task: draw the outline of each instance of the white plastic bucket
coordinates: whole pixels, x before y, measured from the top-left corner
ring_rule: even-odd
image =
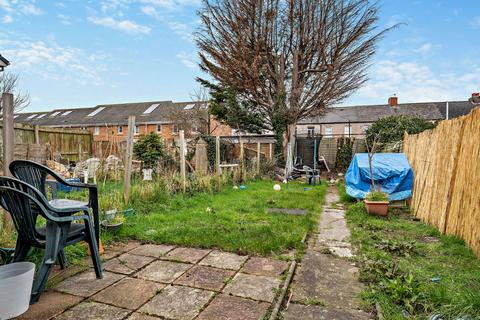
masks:
[[[35,264],[28,262],[19,262],[1,266],[0,267],[0,320],[9,319],[19,316],[28,310],[30,300],[35,268]]]

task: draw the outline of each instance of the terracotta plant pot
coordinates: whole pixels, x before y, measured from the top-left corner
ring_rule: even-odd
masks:
[[[389,201],[374,201],[364,200],[364,202],[366,206],[367,211],[370,215],[387,216],[388,216],[388,211]]]

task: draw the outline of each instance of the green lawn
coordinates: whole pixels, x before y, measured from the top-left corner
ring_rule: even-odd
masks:
[[[201,193],[191,196],[177,195],[155,203],[149,203],[150,213],[137,215],[128,219],[120,232],[114,236],[104,233],[103,237],[105,241],[113,240],[136,239],[150,242],[202,247],[214,247],[229,251],[247,254],[278,254],[299,247],[304,234],[315,227],[317,218],[322,206],[326,190],[325,184],[304,190],[305,185],[297,182],[290,183],[288,189],[282,184],[282,191],[273,191],[273,181],[259,180],[247,182],[247,190],[236,190],[229,186],[224,187],[222,192],[214,193]],[[308,210],[308,214],[304,216],[296,216],[279,213],[266,213],[267,207],[284,208],[299,208]]]
[[[377,302],[381,309],[385,319],[429,319],[432,314],[441,314],[443,319],[480,319],[480,261],[462,241],[453,237],[440,235],[436,229],[414,219],[408,210],[392,209],[388,218],[373,217],[367,214],[362,202],[350,206],[347,212],[347,219],[352,231],[352,241],[359,250],[357,257],[361,266],[361,280],[369,285],[361,296],[367,307],[373,307]],[[341,195],[343,190],[339,187]]]

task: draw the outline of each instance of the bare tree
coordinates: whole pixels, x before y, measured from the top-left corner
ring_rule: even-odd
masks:
[[[17,112],[21,111],[29,105],[31,100],[29,93],[25,91],[21,91],[19,88],[20,84],[20,80],[18,75],[13,73],[7,72],[2,72],[0,75],[0,107],[1,105],[1,93],[12,93],[14,96],[14,111]]]
[[[241,99],[255,102],[256,106],[254,112],[261,116],[273,131],[284,131],[284,147],[294,132],[296,123],[303,118],[322,114],[327,107],[341,102],[367,81],[366,70],[375,51],[378,41],[387,30],[377,31],[378,12],[379,8],[376,2],[368,0],[203,0],[203,5],[199,12],[202,23],[195,39],[200,50],[200,67],[225,87],[233,88]]]

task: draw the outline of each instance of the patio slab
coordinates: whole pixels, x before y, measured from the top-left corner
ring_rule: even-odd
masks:
[[[265,302],[261,302],[223,294],[221,294],[214,299],[200,315],[197,319],[202,320],[259,320],[263,318],[270,304]]]
[[[156,261],[149,265],[144,269],[140,271],[136,274],[139,278],[154,281],[165,283],[170,283],[182,275],[187,270],[193,266],[189,264],[160,260],[162,261]]]
[[[97,279],[93,270],[89,270],[72,277],[65,280],[55,287],[55,290],[75,295],[84,297],[88,297],[116,282],[125,276],[109,272],[103,272],[103,279]]]
[[[92,299],[96,301],[114,305],[119,307],[133,310],[137,309],[154,296],[161,289],[166,286],[163,284],[157,283],[140,279],[128,278],[123,279],[93,296]]]
[[[116,307],[108,305],[95,302],[83,302],[72,308],[61,315],[54,320],[96,320],[101,319],[116,320],[120,320],[127,316],[130,311]]]
[[[186,272],[173,283],[209,290],[218,290],[222,289],[228,279],[229,279],[233,276],[235,272],[233,271],[203,266],[195,266]]]
[[[214,250],[207,255],[203,260],[201,260],[199,264],[213,267],[217,268],[235,270],[239,270],[242,265],[248,258],[248,256],[241,256],[236,254],[219,251]]]
[[[282,261],[268,258],[252,257],[246,263],[240,272],[251,274],[266,276],[273,276],[273,277],[281,275],[288,267],[289,263],[285,261]]]
[[[210,291],[180,286],[167,286],[149,302],[140,309],[140,312],[144,312],[148,314],[160,316],[168,319],[183,320],[190,320],[197,316],[198,314],[211,298],[214,293]]]
[[[136,255],[125,253],[117,257],[110,260],[104,264],[105,270],[109,271],[128,275],[133,273],[139,269],[152,262],[155,258],[149,257]]]
[[[138,241],[129,241],[127,242],[116,242],[110,245],[106,246],[105,247],[105,254],[106,254],[111,251],[123,253],[131,250],[140,246],[142,244]]]
[[[42,294],[38,303],[30,306],[27,312],[16,318],[20,320],[28,320],[49,319],[54,316],[59,314],[68,308],[78,303],[84,298],[76,296],[53,291],[49,291]]]
[[[146,244],[138,247],[134,249],[129,252],[130,254],[146,256],[158,258],[164,255],[175,248],[175,246],[163,245]]]
[[[357,274],[358,270],[350,261],[336,257],[330,254],[324,254],[308,249],[299,269],[293,284],[293,301],[301,303],[313,299],[319,299],[325,302],[328,307],[346,309],[358,309],[357,297],[363,286],[357,281]]]
[[[351,310],[326,308],[321,306],[309,305],[309,306],[298,304],[290,304],[287,310],[282,313],[284,320],[300,320],[298,319],[307,320],[364,320],[371,319],[368,314],[360,310]]]
[[[234,295],[261,301],[272,302],[275,296],[275,290],[279,288],[281,282],[277,278],[239,273],[234,278],[231,283],[227,285],[223,292]]]
[[[176,248],[168,253],[165,257],[165,259],[173,260],[178,261],[190,263],[194,264],[195,263],[196,263],[206,256],[210,251],[210,250],[191,248]]]

